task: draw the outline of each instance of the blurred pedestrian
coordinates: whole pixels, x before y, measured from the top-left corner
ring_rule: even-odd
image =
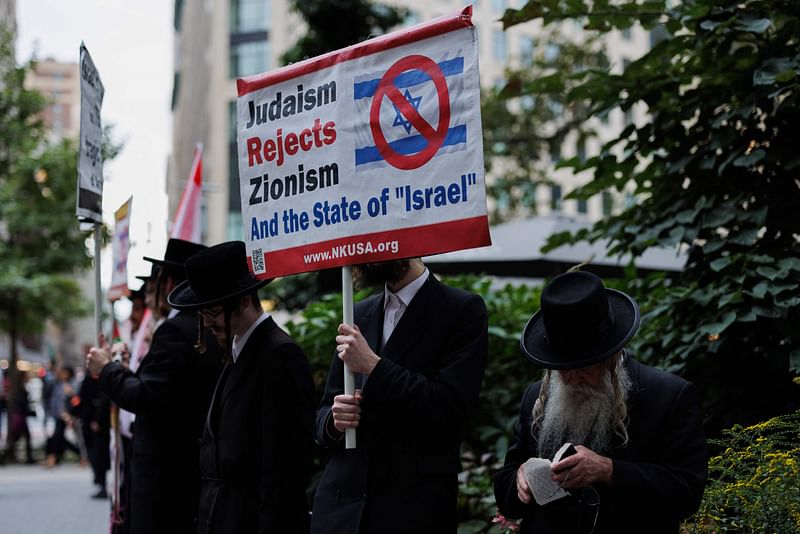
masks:
[[[84,376],[78,394],[80,402],[75,403],[75,410],[74,414],[79,418],[89,462],[93,472],[93,480],[96,490],[91,498],[104,499],[108,498],[106,483],[107,473],[110,468],[110,402],[108,396],[101,391],[97,379],[88,372]]]
[[[26,418],[36,416],[35,411],[31,408],[27,388],[29,378],[27,372],[12,369],[9,373],[9,403],[8,407],[9,413],[9,428],[7,433],[6,446],[4,457],[4,462],[16,462],[16,451],[17,443],[22,437],[25,441],[25,450],[26,458],[25,463],[31,464],[35,463],[33,456],[30,432]]]
[[[212,336],[199,331],[196,313],[172,311],[166,303],[166,294],[185,278],[184,261],[192,254],[206,247],[178,239],[170,239],[163,259],[144,258],[160,267],[152,283],[148,285],[148,304],[161,318],[147,353],[134,373],[117,362],[112,362],[111,348],[106,344],[92,348],[87,356],[87,365],[92,374],[99,376],[100,386],[118,406],[135,414],[130,509],[130,532],[137,534],[179,534],[195,532],[200,478],[198,457],[200,433],[221,361],[219,350]]]
[[[256,280],[249,271],[244,242],[227,242],[193,255],[186,263],[188,281],[177,287],[169,296],[170,305],[178,309],[199,309],[206,327],[210,328],[229,356],[216,386],[203,434],[201,448],[202,484],[199,515],[198,533],[246,533],[303,534],[308,532],[308,506],[305,492],[312,466],[313,442],[314,387],[309,364],[302,349],[262,308],[257,291],[270,280]]]
[[[1,367],[0,370],[0,439],[2,439],[3,418],[4,412],[6,409],[6,382],[5,375]]]
[[[45,406],[45,412],[54,419],[54,429],[46,443],[46,465],[51,468],[60,463],[66,450],[71,450],[80,458],[80,451],[77,445],[69,441],[66,437],[66,430],[71,421],[71,400],[75,394],[74,385],[75,373],[73,367],[63,366],[57,369],[55,380],[52,386],[48,402]]]

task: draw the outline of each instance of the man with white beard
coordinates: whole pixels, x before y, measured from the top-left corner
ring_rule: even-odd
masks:
[[[524,394],[513,441],[506,456],[504,467],[495,475],[494,490],[499,510],[508,519],[522,518],[520,533],[678,533],[680,521],[694,513],[700,504],[707,475],[707,458],[698,393],[692,384],[676,376],[639,363],[623,350],[638,329],[640,317],[637,303],[625,293],[604,287],[599,277],[587,272],[570,272],[554,278],[542,291],[540,310],[531,317],[521,336],[521,350],[531,362],[546,369],[543,379],[529,386]],[[534,499],[525,464],[530,458],[552,459],[565,442],[575,445],[575,453],[551,464],[550,479],[567,492],[567,496],[539,506]]]

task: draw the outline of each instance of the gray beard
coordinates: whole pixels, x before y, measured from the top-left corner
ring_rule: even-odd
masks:
[[[613,428],[614,390],[610,373],[606,373],[599,387],[595,388],[585,384],[571,386],[564,384],[558,371],[553,371],[550,378],[549,389],[538,437],[539,457],[551,459],[562,445],[567,442],[577,445],[582,445],[601,455],[610,453],[614,433]]]

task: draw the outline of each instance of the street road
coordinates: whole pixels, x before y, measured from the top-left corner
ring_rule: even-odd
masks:
[[[75,464],[64,464],[49,470],[40,465],[10,465],[0,466],[0,533],[5,534],[106,534],[109,530],[109,500],[93,500],[89,496],[97,490],[92,484],[91,469],[79,467]]]

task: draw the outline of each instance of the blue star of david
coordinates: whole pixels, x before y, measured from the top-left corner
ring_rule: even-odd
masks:
[[[407,134],[410,134],[411,127],[411,123],[405,118],[396,105],[393,104],[396,114],[392,125],[393,127],[402,126],[406,130]],[[419,110],[419,106],[421,102],[421,96],[414,98],[406,88],[403,97],[411,104],[414,109]]]

